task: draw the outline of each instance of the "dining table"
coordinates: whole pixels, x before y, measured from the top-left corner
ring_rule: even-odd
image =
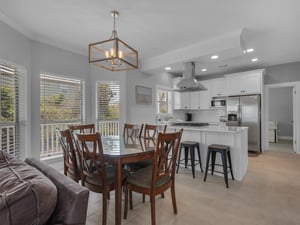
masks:
[[[151,139],[147,139],[135,137],[111,136],[102,136],[102,144],[104,156],[106,161],[112,163],[115,167],[115,225],[121,225],[122,201],[122,178],[123,164],[137,162],[151,159],[154,155],[155,147],[155,141]]]

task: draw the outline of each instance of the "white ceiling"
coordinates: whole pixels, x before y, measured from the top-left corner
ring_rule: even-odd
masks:
[[[261,68],[267,66],[291,62],[300,61],[300,31],[299,27],[300,15],[299,11],[300,5],[300,0],[220,0],[94,0],[0,0],[0,20],[6,22],[32,39],[57,46],[75,52],[86,55],[88,54],[88,44],[110,38],[112,28],[112,18],[110,14],[110,10],[117,10],[120,14],[117,20],[117,30],[120,38],[139,51],[140,62],[143,70],[150,73],[162,71],[164,66],[169,65],[173,67],[173,72],[180,72],[184,61],[196,61],[196,75],[203,75],[237,71],[243,69]],[[238,37],[242,31],[245,36],[246,45],[255,48],[254,52],[246,55],[242,53]],[[213,62],[209,58],[212,53],[218,53],[221,57]],[[249,60],[254,57],[259,58],[258,62],[254,63]],[[204,73],[200,70],[204,67],[209,70]]]

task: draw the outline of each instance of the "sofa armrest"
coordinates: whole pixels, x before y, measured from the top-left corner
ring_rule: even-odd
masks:
[[[31,166],[35,167],[51,180],[56,186],[58,195],[57,204],[54,212],[49,220],[47,224],[50,225],[58,224],[73,225],[83,225],[86,223],[87,209],[88,203],[89,193],[88,189],[80,185],[72,180],[53,168],[38,160],[33,158],[28,158],[24,161]]]

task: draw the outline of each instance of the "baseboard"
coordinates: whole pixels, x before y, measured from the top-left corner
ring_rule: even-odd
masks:
[[[285,140],[293,140],[293,137],[291,136],[278,136],[278,139]]]

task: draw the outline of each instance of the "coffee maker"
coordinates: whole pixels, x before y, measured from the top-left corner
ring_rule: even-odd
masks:
[[[192,121],[192,113],[185,113],[185,121]]]

